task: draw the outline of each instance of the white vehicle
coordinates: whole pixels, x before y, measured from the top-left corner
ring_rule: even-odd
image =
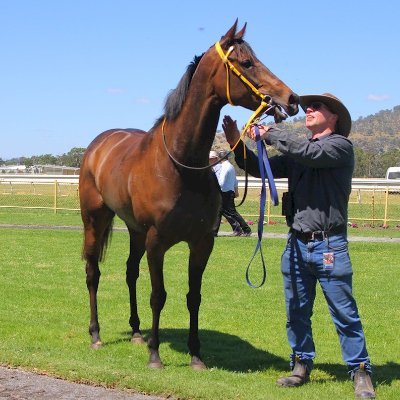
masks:
[[[400,167],[389,167],[387,170],[385,179],[386,178],[388,180],[392,180],[392,179],[396,180],[400,180]]]

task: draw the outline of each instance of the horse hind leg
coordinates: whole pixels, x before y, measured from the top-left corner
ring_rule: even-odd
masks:
[[[97,293],[101,274],[98,262],[102,260],[107,243],[112,230],[112,224],[114,213],[108,207],[104,206],[94,212],[82,211],[82,218],[84,225],[84,236],[83,257],[86,261],[86,284],[89,292],[90,314],[89,333],[91,337],[91,347],[96,349],[101,347],[100,330],[100,326],[98,320]]]
[[[139,269],[140,261],[144,254],[145,250],[145,235],[143,234],[134,232],[129,229],[130,239],[130,253],[127,261],[126,276],[126,281],[129,289],[130,299],[130,316],[129,323],[132,329],[132,335],[131,342],[137,344],[145,344],[140,328],[140,321],[137,306],[137,293],[136,289],[137,285],[137,280],[139,276]]]

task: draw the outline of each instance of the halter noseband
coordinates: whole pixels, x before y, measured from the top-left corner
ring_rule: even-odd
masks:
[[[222,48],[219,41],[215,43],[215,48],[222,61],[224,62],[226,71],[226,82],[227,98],[229,103],[234,106],[234,104],[231,99],[230,92],[230,80],[229,69],[233,73],[261,99],[260,105],[253,113],[250,117],[242,131],[239,139],[235,145],[231,149],[233,152],[237,146],[244,136],[248,128],[253,122],[256,118],[264,112],[267,112],[276,106],[273,103],[272,97],[266,94],[262,94],[245,76],[240,73],[240,72],[232,63],[228,58],[230,54],[234,49],[234,46],[230,46],[227,52],[225,54]],[[246,152],[244,149],[244,156],[246,159]]]

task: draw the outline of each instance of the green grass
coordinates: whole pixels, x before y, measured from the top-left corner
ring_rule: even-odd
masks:
[[[80,258],[82,236],[80,231],[68,231],[0,229],[0,364],[40,371],[71,380],[189,399],[286,399],[301,398],[314,399],[353,398],[353,390],[342,361],[337,337],[324,300],[318,290],[313,322],[317,356],[311,384],[294,390],[277,388],[274,382],[280,376],[287,373],[289,348],[286,341],[284,303],[279,264],[284,243],[283,239],[266,239],[263,245],[268,271],[267,283],[259,290],[250,289],[245,282],[245,268],[255,245],[255,238],[218,237],[204,276],[200,314],[200,335],[203,358],[208,367],[207,371],[193,371],[188,367],[189,357],[187,353],[188,313],[186,307],[188,247],[182,242],[167,253],[165,265],[165,281],[168,298],[161,317],[160,353],[166,368],[157,372],[147,368],[148,355],[146,347],[132,345],[129,340],[129,306],[124,267],[128,251],[128,233],[115,231],[102,271],[99,293],[99,317],[104,347],[97,351],[90,349],[88,332],[89,310],[83,263]],[[400,392],[400,348],[397,341],[400,324],[400,302],[398,287],[400,249],[399,244],[357,242],[349,244],[355,272],[354,289],[367,338],[368,347],[374,366],[374,379],[380,399],[397,399]],[[152,323],[149,303],[150,285],[145,258],[142,262],[138,288],[139,309],[143,330],[147,336]],[[254,281],[259,278],[260,268],[258,259],[251,268]]]
[[[353,190],[350,197],[349,209],[350,235],[361,236],[400,237],[400,194],[389,194],[387,200],[385,192],[370,190]],[[54,197],[55,189],[54,184],[21,184],[10,186],[4,183],[0,189],[0,223],[10,223],[9,219],[24,221],[29,214],[33,224],[56,224],[61,219],[54,216],[55,201]],[[63,223],[67,225],[81,225],[78,211],[69,211],[79,209],[79,203],[78,188],[76,184],[58,184],[57,189],[57,214],[62,215]],[[237,209],[246,219],[256,223],[259,215],[259,195],[260,189],[249,188],[245,203]],[[270,208],[270,220],[273,224],[267,229],[274,233],[282,233],[287,231],[285,219],[281,214],[281,206]],[[222,230],[229,231],[231,227],[222,225]],[[123,222],[117,221],[116,226],[123,226]],[[385,207],[386,199],[388,205],[385,218]],[[381,227],[385,219],[386,223],[385,229]],[[265,212],[265,220],[267,220],[268,208]],[[279,190],[279,199],[282,195],[282,190]],[[43,221],[37,223],[33,220]],[[242,197],[237,200],[238,204]],[[24,209],[20,207],[29,207]]]
[[[82,223],[79,211],[59,211],[55,213],[51,210],[10,209],[0,209],[0,224],[30,225],[49,226],[66,226],[81,227]],[[356,227],[348,227],[349,236],[377,237],[394,238],[400,238],[400,229],[392,224],[387,228],[382,228],[378,226],[374,227],[367,227],[359,225]],[[286,233],[288,229],[285,222],[282,218],[273,218],[273,224],[264,226],[264,233]],[[231,232],[231,226],[223,219],[220,230],[224,232]],[[253,221],[252,229],[254,233],[257,232],[257,216],[249,217],[245,219]],[[125,224],[119,218],[115,218],[114,227],[119,228],[125,228]],[[246,209],[239,208],[238,211],[245,216]]]

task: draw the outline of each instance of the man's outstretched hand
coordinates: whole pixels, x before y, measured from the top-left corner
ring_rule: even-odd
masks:
[[[222,127],[224,131],[225,135],[227,141],[231,147],[235,145],[238,141],[240,137],[240,133],[235,120],[233,120],[229,115],[225,115],[223,119]],[[257,125],[259,129],[260,136],[260,140],[266,139],[269,130],[273,127],[265,125]],[[246,132],[246,135],[250,138],[255,141],[256,139],[255,129],[255,125],[251,125]]]
[[[234,146],[239,139],[240,137],[240,133],[238,129],[236,121],[233,120],[230,116],[226,115],[225,115],[223,119],[222,125],[225,135],[227,141],[231,147]]]

